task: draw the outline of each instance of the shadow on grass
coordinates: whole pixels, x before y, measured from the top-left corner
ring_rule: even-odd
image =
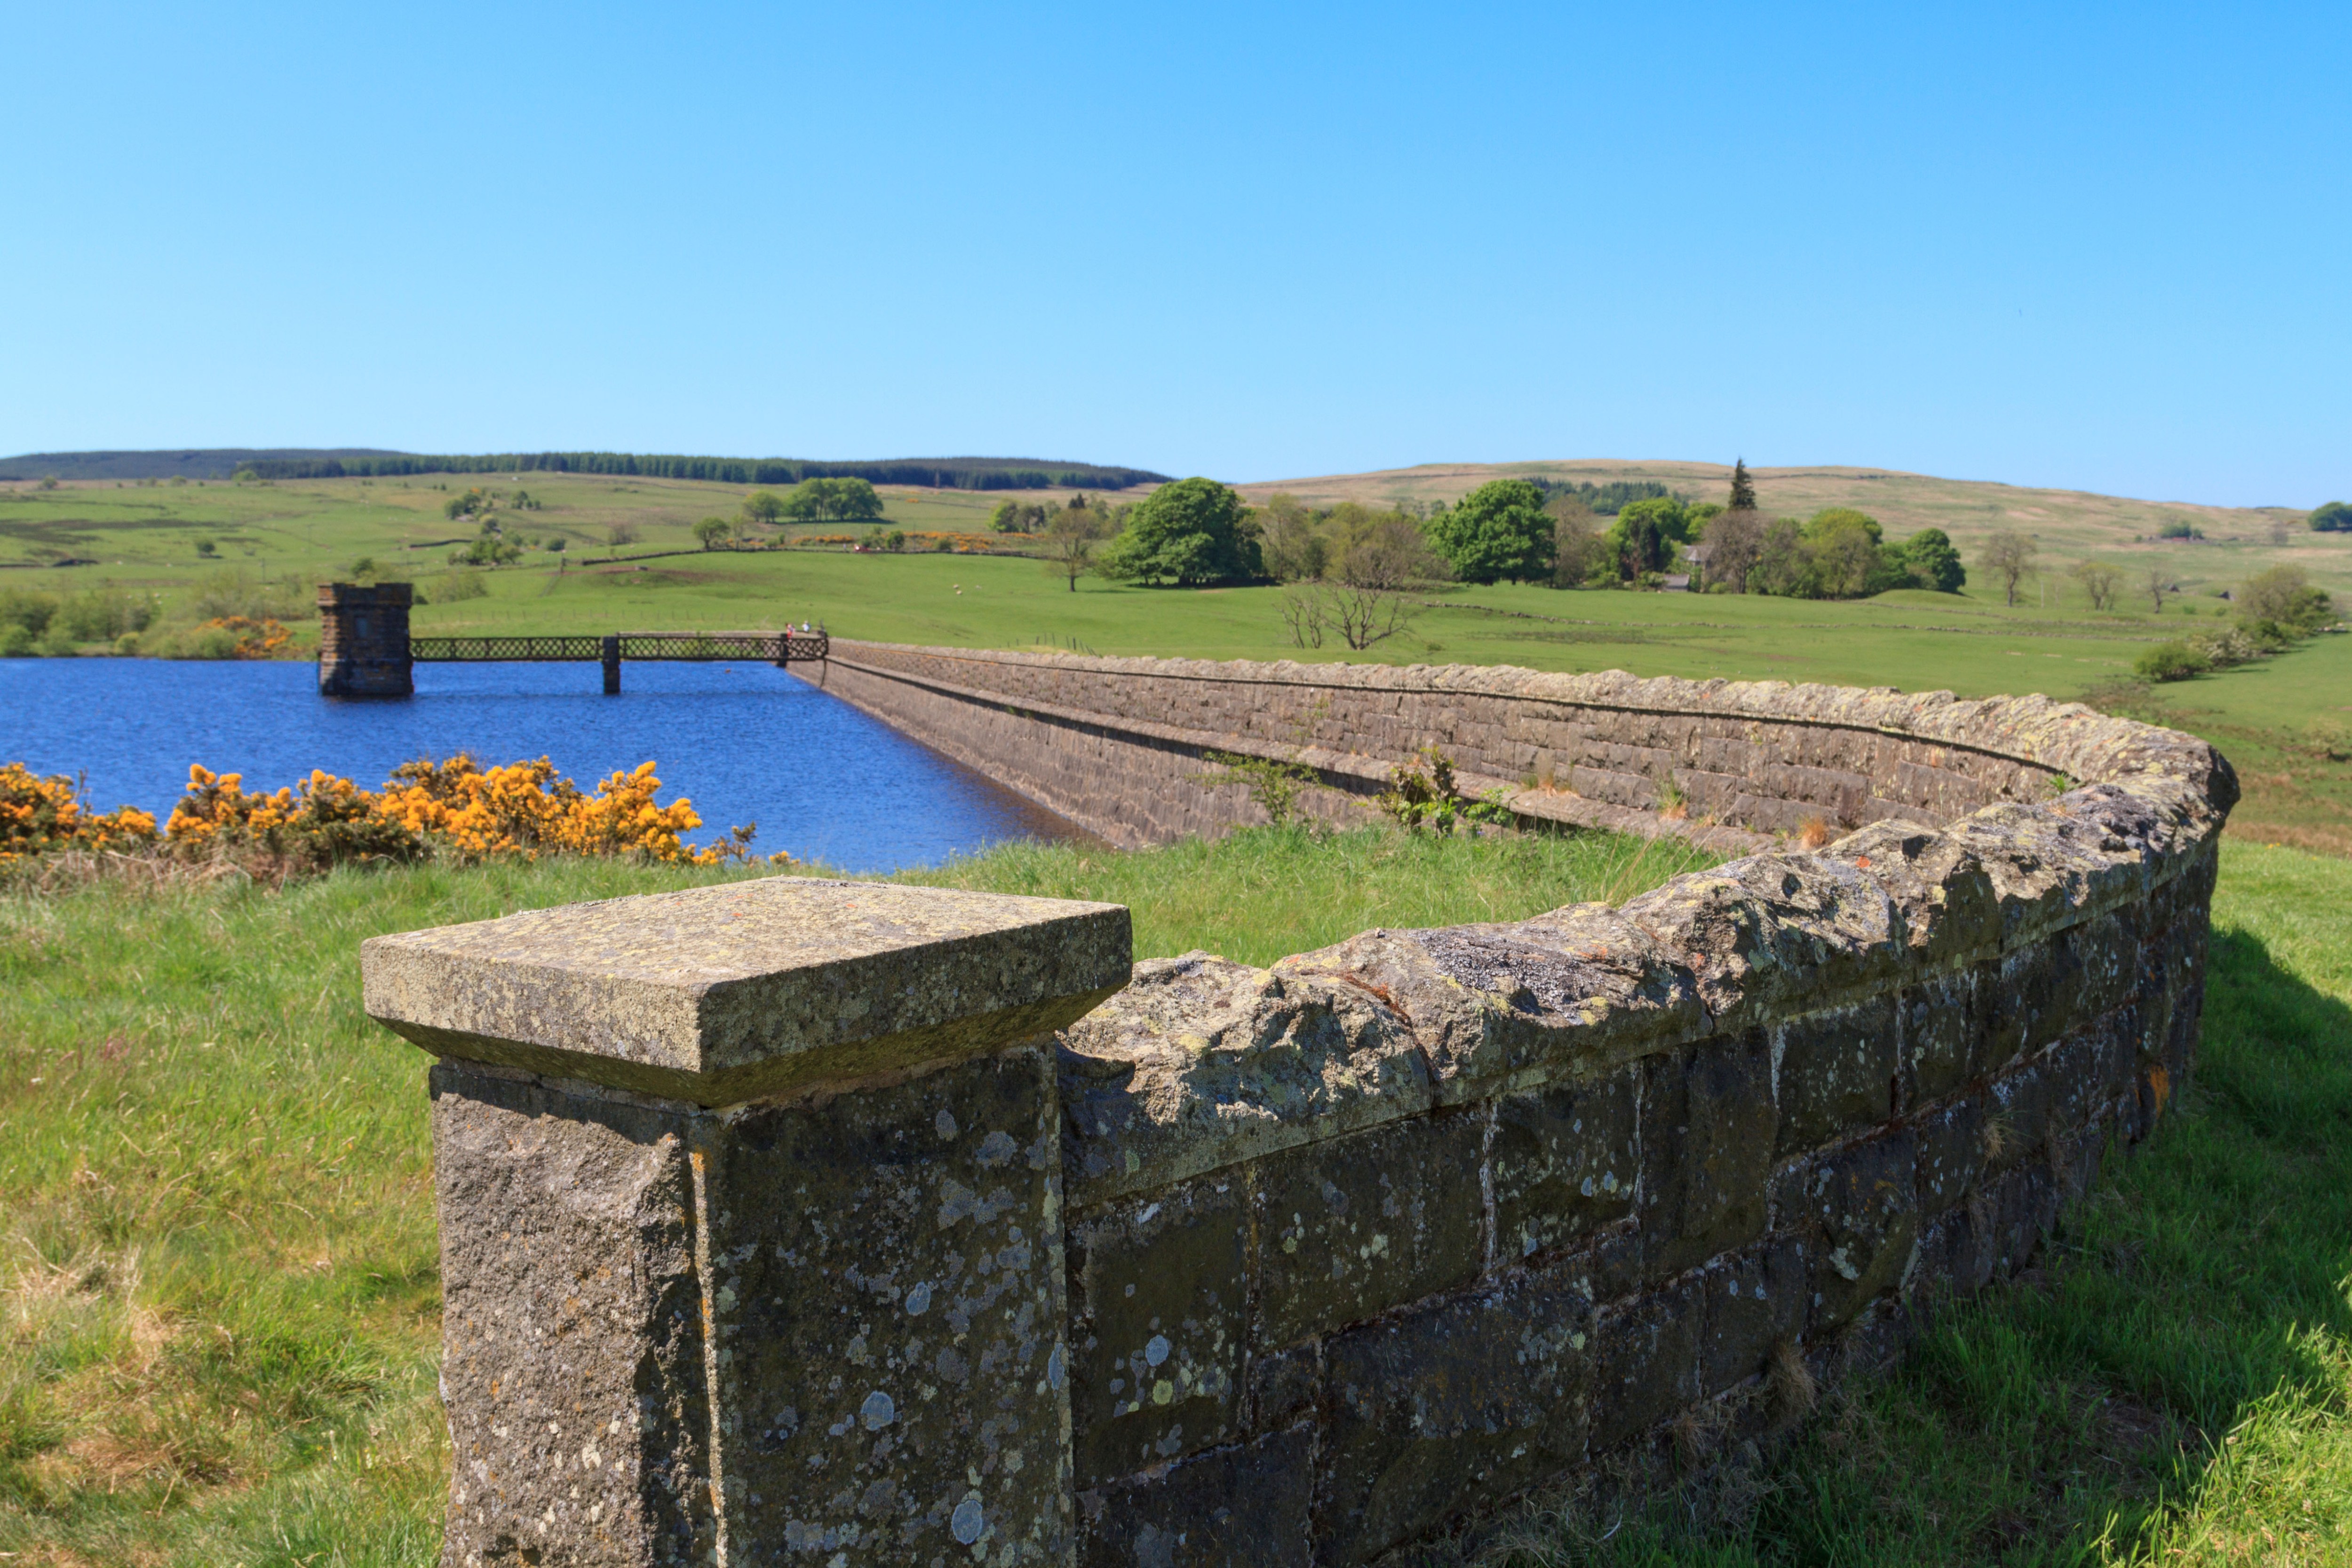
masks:
[[[1562,1509],[1488,1555],[1498,1563],[1676,1565],[1965,1563],[2063,1564],[2150,1561],[2315,1562],[2352,1553],[2352,1007],[2305,983],[2250,931],[2228,928],[2213,937],[2198,1081],[2151,1140],[2131,1154],[2114,1152],[2091,1196],[2072,1209],[2020,1279],[1936,1312],[1902,1370],[1887,1382],[1848,1384],[1774,1454],[1745,1450],[1689,1477],[1682,1491],[1633,1519]]]

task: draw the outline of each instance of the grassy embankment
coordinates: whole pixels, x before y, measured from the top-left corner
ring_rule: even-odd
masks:
[[[0,1550],[27,1563],[430,1563],[447,1462],[432,1394],[437,1293],[420,1058],[358,1014],[355,949],[366,934],[724,875],[552,864],[334,876],[273,893],[222,884],[141,891],[115,885],[0,899],[0,1189],[9,1195],[0,1366]],[[1670,1522],[1585,1521],[1538,1520],[1528,1559],[1687,1564],[2126,1561],[2141,1548],[2168,1563],[2324,1562],[2352,1554],[2352,873],[2339,861],[2237,844],[2225,853],[2200,1082],[2150,1146],[2113,1165],[2034,1279],[1948,1315],[1903,1377],[1837,1398],[1777,1457],[1718,1477]],[[1207,946],[1260,962],[1371,926],[1514,917],[1582,897],[1620,898],[1688,862],[1609,838],[1443,841],[1266,831],[1139,856],[1022,847],[926,876],[927,881],[1121,900],[1136,908],[1140,955]]]
[[[436,1560],[446,1457],[433,1394],[438,1298],[422,1057],[358,1012],[357,944],[367,935],[621,893],[695,885],[729,875],[579,862],[341,874],[269,892],[225,883],[142,891],[113,882],[47,894],[0,894],[0,1552],[27,1563],[423,1564]],[[1126,901],[1136,910],[1139,956],[1210,948],[1261,963],[1369,928],[1517,918],[1580,899],[1619,899],[1708,858],[1685,848],[1610,837],[1434,839],[1269,830],[1134,856],[1025,845],[924,875],[924,882]]]
[[[2114,611],[2093,614],[2062,576],[2047,609],[2037,580],[2015,610],[1981,581],[1958,597],[1904,591],[1853,604],[1495,586],[1439,594],[1410,632],[1363,653],[1292,646],[1273,588],[1173,592],[1085,582],[1072,594],[1034,561],[953,555],[860,555],[805,550],[701,553],[583,569],[534,551],[520,564],[484,574],[484,597],[427,605],[415,618],[421,633],[730,628],[819,621],[844,636],[967,647],[1074,648],[1110,655],[1517,664],[1528,668],[1950,689],[1966,697],[2033,690],[2065,699],[2122,676],[2150,644],[2221,625],[2228,606],[2211,594],[2279,560],[2296,563],[2352,603],[2352,535],[2294,533],[2273,544],[2273,516],[1841,470],[1766,474],[1765,505],[1800,510],[1835,501],[1867,505],[1896,533],[1945,525],[1966,549],[1995,525],[2042,531],[2049,566],[2092,554],[2129,569],[2155,563],[2188,587],[2159,614],[2128,595]],[[191,625],[201,602],[302,610],[309,583],[344,572],[362,555],[431,584],[445,551],[403,548],[468,531],[442,518],[439,481],[340,481],[268,486],[0,488],[0,560],[44,551],[98,559],[98,565],[0,573],[0,588],[71,595],[91,587],[160,596],[171,625]],[[2352,763],[2320,755],[2305,738],[2314,719],[2352,721],[2352,637],[2322,637],[2297,652],[2154,690],[2134,713],[2216,740],[2239,764],[2248,790],[2233,834],[2352,854]],[[606,552],[599,542],[616,521],[639,530],[629,553],[689,548],[696,519],[736,508],[740,490],[691,482],[537,476],[520,481],[545,507],[509,517],[517,532],[567,536],[566,561]],[[885,489],[893,526],[978,530],[999,498],[994,493]],[[1446,469],[1328,480],[1332,495],[1455,495],[1495,469]],[[1696,493],[1713,481],[1694,465],[1520,466],[1605,479],[1657,475]],[[2211,535],[2205,542],[2155,542],[2158,526],[2178,514]],[[196,539],[212,538],[225,565],[196,557]]]

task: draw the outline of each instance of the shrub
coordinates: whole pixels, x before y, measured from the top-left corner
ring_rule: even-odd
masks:
[[[2314,632],[2336,619],[2336,608],[2329,594],[2311,584],[2306,573],[2300,567],[2281,564],[2256,574],[2240,586],[2236,600],[2239,616],[2249,625],[2271,623],[2284,629],[2289,637]]]
[[[1464,795],[1455,780],[1453,760],[1435,745],[1423,745],[1412,758],[1390,769],[1390,788],[1376,798],[1377,805],[1409,833],[1426,826],[1440,834],[1450,833],[1458,823],[1508,825],[1513,816],[1498,795],[1475,798]]]
[[[2305,743],[2317,754],[2328,760],[2338,761],[2352,760],[2352,723],[2328,715],[2323,715],[2309,721],[2305,730]]]
[[[27,634],[27,644],[44,632],[59,607],[58,600],[51,595],[18,589],[0,589],[0,628],[16,627]]]
[[[155,842],[155,826],[153,816],[128,805],[105,815],[90,814],[71,780],[62,775],[36,776],[21,763],[0,763],[0,863],[63,848],[119,849],[142,847]]]
[[[1204,755],[1216,768],[1192,775],[1194,781],[1211,788],[1236,784],[1245,787],[1250,800],[1266,812],[1270,822],[1278,826],[1290,820],[1299,796],[1318,782],[1315,773],[1304,765],[1210,750]]]
[[[2144,679],[2160,682],[2186,680],[2205,672],[2209,667],[2205,658],[2183,642],[2168,641],[2146,649],[2135,661],[2135,671]]]
[[[430,602],[439,605],[488,596],[488,588],[484,575],[480,571],[452,568],[434,578],[429,584]]]

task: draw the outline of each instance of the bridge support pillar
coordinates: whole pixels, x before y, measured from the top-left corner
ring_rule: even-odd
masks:
[[[341,697],[414,695],[409,624],[414,585],[406,583],[356,584],[329,583],[319,584],[317,603],[322,627],[319,653],[319,689],[321,695]]]
[[[602,641],[603,690],[605,695],[618,695],[621,690],[621,668],[620,638],[616,636],[606,636]]]

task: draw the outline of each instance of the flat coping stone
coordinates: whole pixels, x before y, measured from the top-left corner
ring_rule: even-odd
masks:
[[[595,901],[369,939],[362,944],[363,1006],[370,1016],[427,1051],[714,1107],[951,1063],[1072,1023],[1129,983],[1132,922],[1125,906],[821,879],[778,877]]]

